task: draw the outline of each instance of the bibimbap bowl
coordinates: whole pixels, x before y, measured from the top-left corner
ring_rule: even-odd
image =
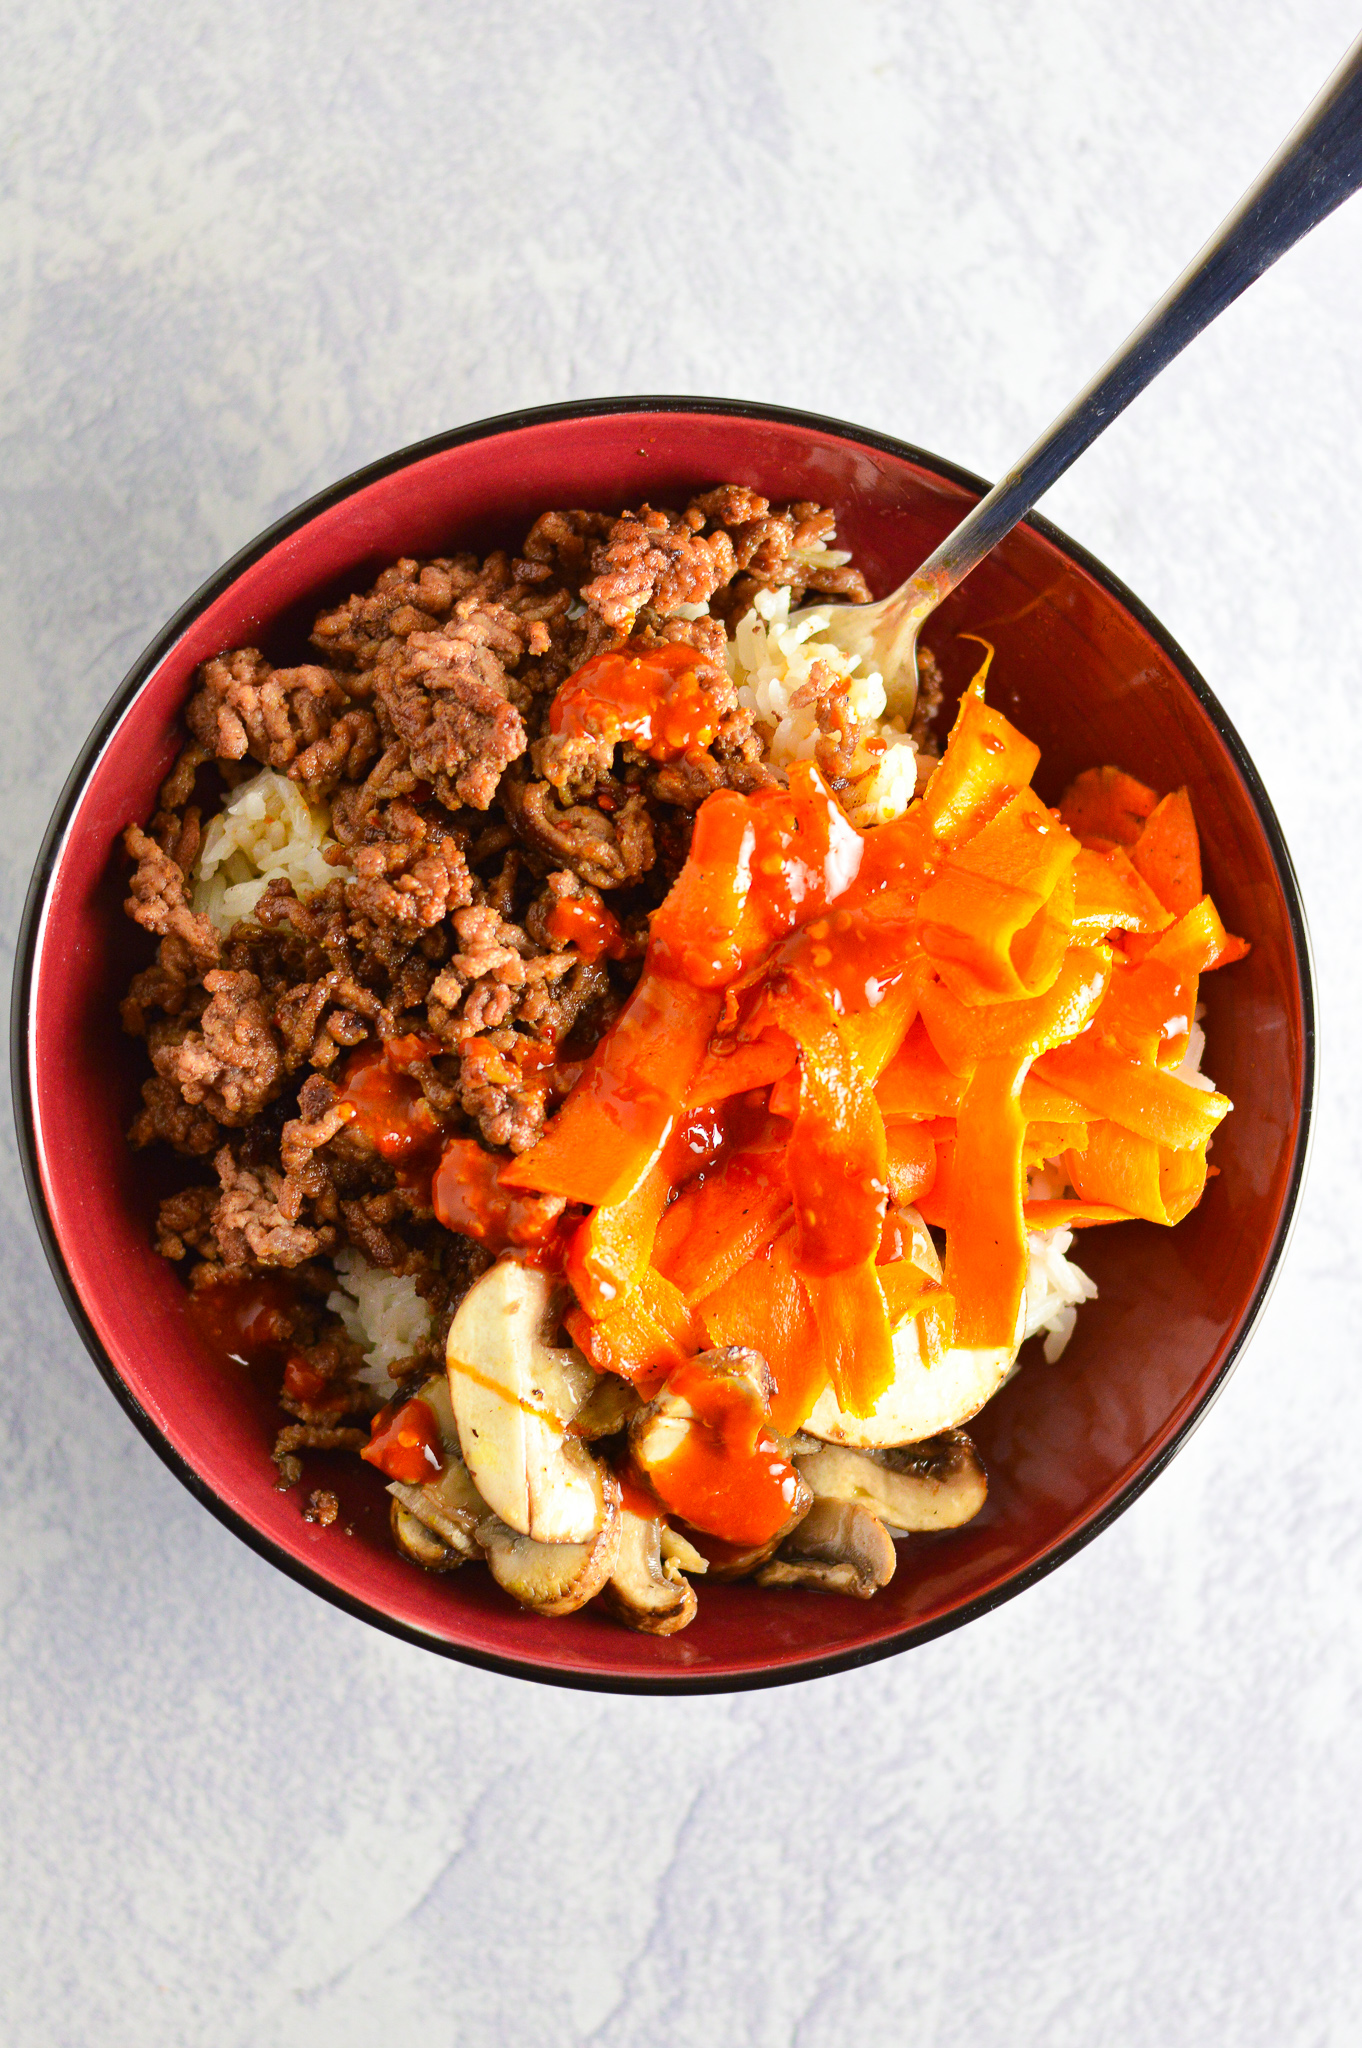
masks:
[[[736,1689],[818,1675],[899,1651],[974,1617],[1055,1567],[1115,1517],[1166,1464],[1223,1383],[1261,1311],[1287,1238],[1304,1171],[1313,1089],[1313,1004],[1306,932],[1291,864],[1266,795],[1230,722],[1185,657],[1128,590],[1044,520],[1019,528],[937,614],[924,634],[944,677],[943,731],[980,658],[973,633],[995,646],[988,699],[1042,748],[1037,791],[1050,804],[1081,769],[1111,761],[1161,791],[1187,785],[1200,829],[1206,881],[1227,927],[1252,942],[1248,960],[1203,984],[1210,1069],[1236,1107],[1216,1136],[1215,1173],[1199,1206],[1173,1231],[1144,1222],[1085,1233],[1080,1257],[1100,1288],[1055,1364],[1028,1345],[1022,1369],[968,1425],[991,1481],[985,1510],[961,1529],[909,1539],[892,1582],[868,1602],[811,1590],[767,1591],[747,1582],[702,1585],[698,1619],[675,1637],[627,1633],[594,1607],[554,1620],[518,1609],[481,1569],[425,1574],[392,1548],[382,1474],[350,1457],[318,1460],[317,1477],[340,1498],[330,1526],[303,1519],[305,1488],[281,1493],[269,1453],[279,1419],[272,1391],[206,1345],[178,1271],[155,1253],[158,1171],[126,1143],[146,1056],[117,1026],[117,1004],[146,948],[121,911],[128,870],[118,844],[128,822],[146,819],[183,737],[180,719],[199,664],[225,649],[256,644],[275,660],[298,659],[319,606],[364,586],[394,557],[514,545],[548,506],[677,505],[719,481],[745,483],[777,502],[809,498],[836,510],[839,536],[879,596],[894,586],[956,522],[983,487],[977,478],[892,439],[813,416],[723,401],[660,398],[555,407],[473,425],[375,463],[288,516],[226,565],[159,634],[118,690],[69,779],[37,863],[21,936],[13,1012],[16,1107],[30,1192],[47,1254],[74,1321],[106,1381],[151,1444],[200,1500],[263,1555],[340,1606],[423,1646],[493,1669],[586,1688],[671,1692]]]

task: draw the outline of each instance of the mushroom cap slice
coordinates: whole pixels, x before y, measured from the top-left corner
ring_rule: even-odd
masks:
[[[465,1296],[450,1327],[446,1356],[450,1399],[464,1462],[483,1501],[509,1528],[540,1543],[591,1543],[602,1527],[601,1495],[590,1453],[565,1428],[595,1387],[596,1373],[572,1352],[550,1346],[557,1290],[546,1273],[507,1257],[488,1270]]]
[[[767,1421],[774,1382],[763,1356],[749,1347],[729,1346],[698,1354],[672,1375],[653,1401],[636,1413],[629,1425],[631,1455],[670,1513],[683,1521],[715,1579],[743,1577],[770,1555],[807,1509],[813,1497],[789,1457],[788,1441],[771,1430]],[[706,1384],[724,1388],[738,1411],[746,1410],[757,1440],[749,1463],[766,1500],[758,1494],[755,1518],[730,1539],[701,1524],[701,1510],[708,1506],[704,1485],[687,1499],[686,1459],[679,1479],[672,1461],[703,1446],[710,1424],[691,1399],[701,1400]],[[735,1455],[739,1471],[745,1461],[726,1447],[721,1456]],[[771,1529],[767,1517],[777,1510],[779,1525]]]
[[[588,1441],[616,1434],[624,1429],[641,1404],[639,1393],[629,1382],[609,1373],[597,1375],[593,1372],[594,1384],[585,1401],[572,1418],[572,1435]]]
[[[867,1417],[854,1417],[840,1408],[830,1387],[825,1389],[802,1426],[803,1432],[825,1441],[855,1448],[886,1448],[918,1443],[963,1423],[980,1410],[1009,1375],[1019,1347],[976,1348],[952,1347],[938,1363],[929,1366],[922,1356],[917,1319],[911,1319],[893,1333],[896,1374]]]
[[[825,1445],[810,1454],[797,1456],[796,1465],[818,1499],[830,1499],[865,1507],[892,1528],[911,1533],[955,1528],[974,1518],[987,1498],[987,1476],[973,1444],[962,1431],[950,1431],[919,1444],[889,1450],[854,1450],[838,1445]]]
[[[687,1544],[701,1555],[707,1579],[716,1583],[727,1583],[749,1577],[772,1557],[782,1542],[787,1539],[812,1504],[812,1497],[806,1490],[801,1505],[788,1523],[766,1542],[758,1546],[742,1547],[698,1530],[691,1529]]]
[[[488,1510],[457,1451],[446,1450],[446,1469],[436,1478],[419,1486],[395,1480],[387,1488],[395,1503],[436,1535],[445,1545],[469,1558],[481,1555],[475,1528]],[[412,1547],[400,1537],[395,1516],[391,1524],[401,1547],[412,1555]]]
[[[645,1472],[669,1459],[681,1447],[696,1418],[695,1409],[685,1394],[676,1392],[668,1380],[650,1403],[636,1411],[629,1423],[631,1447],[636,1461]],[[752,1348],[734,1345],[699,1353],[689,1362],[692,1367],[736,1386],[750,1403],[754,1415],[765,1421],[775,1383],[764,1358]]]
[[[674,1564],[679,1571],[696,1575],[704,1575],[709,1570],[708,1561],[695,1546],[669,1524],[663,1523],[661,1527],[660,1544],[664,1567]]]
[[[390,1526],[397,1548],[410,1560],[430,1570],[447,1571],[462,1565],[474,1551],[454,1548],[400,1501],[394,1498],[390,1508]]]
[[[756,1573],[756,1583],[764,1587],[805,1587],[868,1599],[892,1578],[897,1562],[894,1545],[882,1523],[866,1508],[846,1502],[818,1499],[782,1548],[781,1554]]]
[[[513,1529],[492,1513],[478,1524],[477,1535],[494,1580],[520,1604],[546,1617],[562,1616],[577,1611],[602,1590],[615,1567],[620,1545],[622,1514],[619,1481],[593,1462],[592,1469],[600,1490],[600,1524],[590,1540],[583,1542],[541,1543]]]
[[[601,1594],[602,1604],[619,1620],[642,1632],[662,1636],[678,1632],[694,1618],[698,1604],[695,1592],[676,1564],[663,1558],[661,1521],[622,1510],[619,1551],[609,1579]]]

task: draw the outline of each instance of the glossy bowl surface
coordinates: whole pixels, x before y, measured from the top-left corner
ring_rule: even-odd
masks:
[[[125,1145],[145,1055],[119,1032],[117,1003],[146,943],[120,912],[125,870],[115,844],[129,819],[145,820],[177,747],[177,721],[197,663],[225,648],[258,643],[279,660],[300,649],[314,610],[397,556],[515,544],[547,506],[677,502],[720,479],[748,483],[774,499],[812,498],[837,508],[840,535],[881,595],[922,559],[983,489],[979,480],[906,444],[814,416],[721,401],[650,398],[561,407],[479,423],[391,456],[294,511],[223,568],[160,633],[118,690],[66,786],[35,873],[17,960],[14,1009],[16,1110],[34,1207],[54,1273],[96,1365],[146,1438],[205,1505],[279,1567],[348,1610],[442,1654],[544,1681],[615,1690],[694,1692],[785,1682],[883,1657],[968,1620],[1052,1569],[1115,1517],[1167,1462],[1222,1383],[1264,1303],[1302,1181],[1313,1091],[1312,988],[1304,920],[1287,852],[1262,785],[1227,717],[1182,653],[1119,581],[1042,519],[1017,530],[936,615],[926,634],[956,695],[980,658],[961,631],[984,634],[997,648],[988,694],[1043,750],[1037,786],[1049,802],[1081,767],[1114,761],[1163,791],[1187,783],[1202,832],[1207,879],[1228,927],[1253,941],[1247,961],[1206,981],[1208,1068],[1237,1105],[1215,1143],[1216,1175],[1196,1212],[1173,1232],[1140,1223],[1085,1234],[1080,1255],[1101,1287],[1057,1366],[1035,1356],[971,1426],[992,1476],[987,1510],[964,1530],[911,1543],[892,1584],[873,1600],[702,1586],[698,1621],[669,1640],[631,1634],[593,1610],[552,1622],[520,1612],[480,1569],[429,1577],[390,1548],[381,1478],[354,1459],[317,1460],[313,1472],[341,1494],[342,1518],[330,1529],[312,1526],[273,1484],[271,1402],[242,1373],[206,1353],[186,1315],[182,1281],[151,1247],[158,1172]]]

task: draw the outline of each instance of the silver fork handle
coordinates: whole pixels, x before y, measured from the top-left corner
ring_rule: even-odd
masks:
[[[1361,36],[1255,183],[1163,297],[1079,395],[917,570],[899,593],[909,619],[920,620],[970,573],[1089,445],[1181,351],[1270,266],[1362,184],[1362,40]]]

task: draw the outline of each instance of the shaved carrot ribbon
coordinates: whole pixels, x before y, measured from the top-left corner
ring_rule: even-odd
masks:
[[[929,1371],[952,1346],[1010,1349],[1022,1326],[1030,1232],[1095,1227],[1134,1218],[1173,1225],[1202,1198],[1209,1146],[1230,1102],[1179,1073],[1193,1036],[1200,976],[1244,954],[1203,891],[1200,846],[1187,791],[1161,796],[1117,767],[1085,771],[1051,811],[1030,788],[1040,751],[983,698],[988,659],[964,695],[944,754],[919,801],[895,822],[856,832],[811,763],[795,764],[787,788],[717,793],[698,810],[689,858],[651,922],[648,954],[637,986],[536,1145],[500,1171],[502,1188],[563,1197],[589,1210],[567,1249],[568,1333],[597,1369],[622,1375],[648,1396],[706,1346],[751,1346],[773,1374],[772,1427],[793,1433],[828,1387],[845,1413],[867,1416],[895,1378],[895,1334],[912,1332]],[[1052,1196],[1027,1199],[1028,1174],[1044,1164]],[[945,1231],[944,1270],[926,1226]]]
[[[583,1075],[539,1142],[501,1171],[502,1186],[563,1195],[589,1205],[618,1203],[633,1195],[657,1161],[678,1120],[681,1105],[703,1058],[720,1013],[720,996],[647,968],[629,1004],[603,1039]]]
[[[714,1294],[700,1304],[698,1311],[709,1345],[748,1345],[766,1357],[776,1384],[770,1410],[772,1425],[783,1433],[793,1433],[803,1423],[829,1380],[820,1333],[807,1290],[796,1268],[794,1232],[791,1226],[746,1266],[731,1274]]]

